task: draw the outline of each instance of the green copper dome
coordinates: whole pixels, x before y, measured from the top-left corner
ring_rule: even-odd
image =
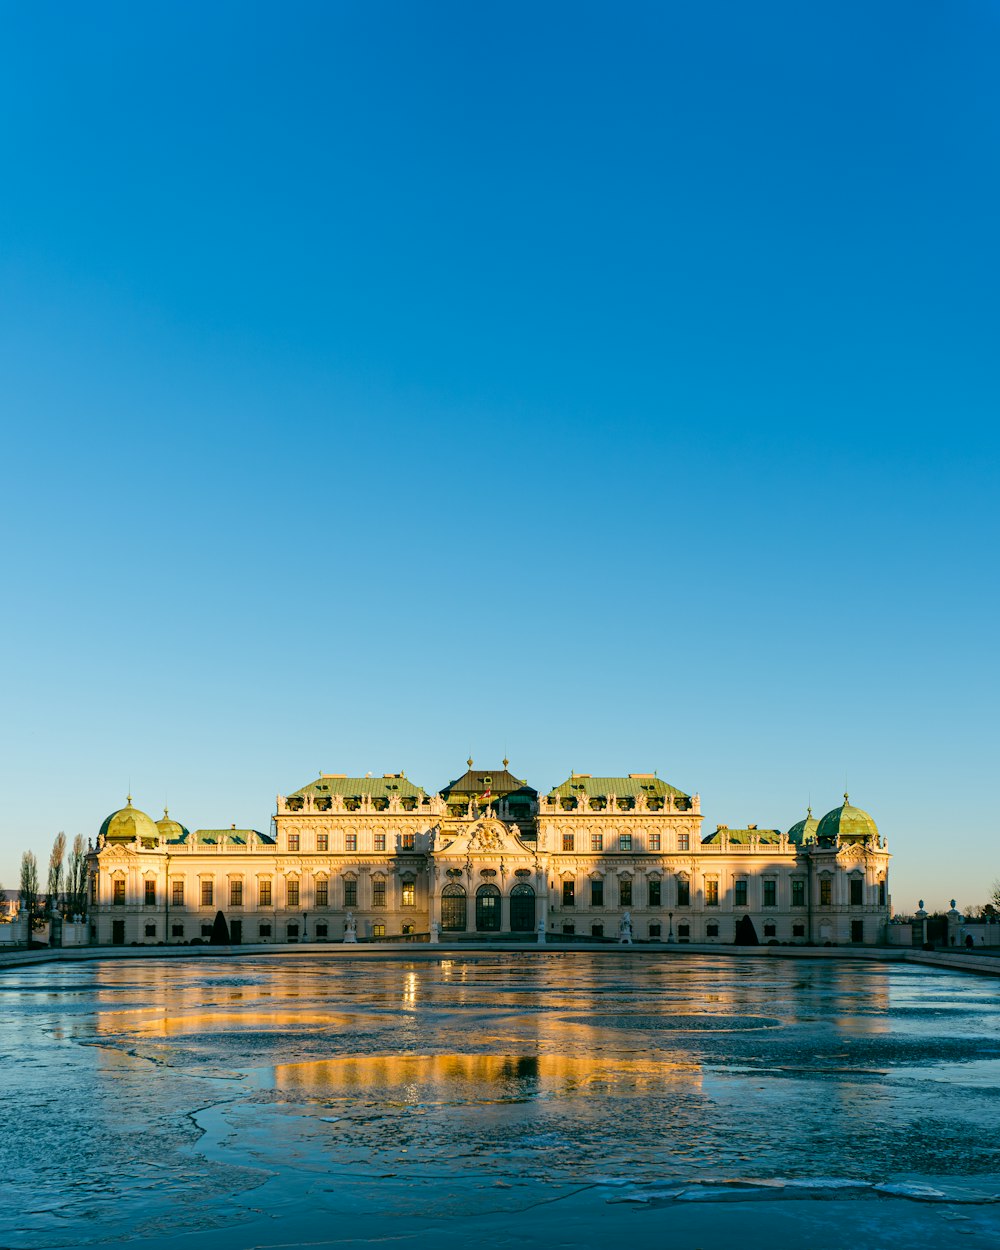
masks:
[[[102,824],[100,832],[108,842],[133,842],[136,838],[158,840],[160,832],[153,820],[147,814],[132,806],[131,794],[127,799],[127,806],[109,815]]]
[[[160,834],[169,841],[177,841],[189,836],[189,830],[178,822],[169,818],[168,810],[165,806],[163,818],[156,822],[156,826]]]
[[[812,816],[811,807],[808,807],[806,818],[799,821],[788,830],[787,836],[789,841],[797,845],[808,845],[816,842],[819,821]]]
[[[869,838],[875,839],[879,836],[876,823],[868,813],[849,804],[849,796],[845,792],[843,805],[829,812],[819,821],[816,834],[818,840],[832,841],[836,839],[863,840]]]

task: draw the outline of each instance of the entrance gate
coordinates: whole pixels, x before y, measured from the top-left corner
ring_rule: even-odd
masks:
[[[479,887],[476,896],[476,929],[480,932],[498,932],[501,927],[501,897],[499,889],[495,885],[487,884]]]
[[[535,894],[533,889],[530,885],[522,883],[517,885],[511,890],[510,899],[510,928],[512,932],[532,932],[535,928]]]
[[[466,904],[466,890],[459,884],[449,884],[442,890],[441,909],[441,926],[443,931],[454,932],[465,932],[467,927]]]

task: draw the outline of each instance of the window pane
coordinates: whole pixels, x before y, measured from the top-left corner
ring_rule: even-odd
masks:
[[[622,851],[631,851],[632,847],[632,834],[619,834],[619,849]]]
[[[591,906],[598,907],[603,906],[604,902],[604,884],[603,880],[591,880]]]
[[[688,906],[690,903],[690,884],[687,879],[679,878],[677,884],[677,901],[679,906]]]
[[[632,881],[626,878],[619,881],[619,900],[620,906],[625,907],[631,906],[632,902]]]
[[[373,882],[373,906],[383,908],[386,902],[386,882],[382,879],[375,879]]]
[[[296,833],[294,834],[289,834],[288,841],[288,847],[289,851],[299,851],[300,847],[300,835]]]
[[[329,838],[328,834],[317,834],[317,851],[324,852],[328,851],[329,847]]]
[[[591,834],[591,851],[603,851],[603,835],[599,833]]]
[[[648,882],[649,904],[652,907],[657,907],[661,905],[661,881],[658,879],[653,879]]]
[[[574,835],[570,833],[564,833],[562,836],[562,850],[570,852],[574,850]]]
[[[402,906],[407,907],[415,907],[415,882],[404,882],[402,886]]]
[[[357,906],[357,882],[354,880],[345,880],[344,885],[344,897],[345,907],[351,908]]]
[[[374,849],[377,851],[384,851],[386,848],[386,839],[385,834],[374,834]]]
[[[575,905],[575,882],[571,881],[563,881],[562,886],[562,900],[563,906],[571,907]]]
[[[270,880],[260,881],[259,890],[259,903],[263,906],[270,906],[272,899],[272,889]]]
[[[734,901],[735,905],[745,907],[747,904],[747,896],[748,884],[746,880],[737,880],[734,884]]]
[[[763,883],[763,902],[764,906],[776,906],[776,882],[773,880],[765,880]]]
[[[326,879],[316,881],[316,903],[317,907],[327,907],[329,900],[329,884]]]
[[[287,883],[287,906],[294,908],[299,907],[299,882],[296,880],[289,880]]]
[[[661,835],[658,833],[649,834],[649,851],[660,851],[661,847]]]
[[[210,880],[203,880],[201,883],[201,904],[207,906],[213,904],[214,894],[214,883]]]
[[[690,848],[690,839],[689,834],[684,833],[678,835],[678,849],[681,851],[688,851]]]

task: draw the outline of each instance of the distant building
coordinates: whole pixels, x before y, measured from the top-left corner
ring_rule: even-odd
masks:
[[[503,767],[476,771],[470,758],[467,772],[432,794],[399,773],[363,778],[327,773],[278,801],[271,833],[235,828],[190,831],[165,814],[157,823],[129,803],[106,819],[89,856],[91,940],[103,944],[182,942],[209,938],[217,912],[224,913],[231,942],[342,941],[350,923],[361,940],[420,936],[439,930],[443,938],[536,934],[540,923],[553,937],[617,938],[627,917],[636,941],[819,943],[882,942],[889,916],[888,851],[872,817],[847,801],[817,821],[810,813],[787,831],[722,826],[702,837],[700,800],[648,773],[603,777],[575,773],[543,795]]]

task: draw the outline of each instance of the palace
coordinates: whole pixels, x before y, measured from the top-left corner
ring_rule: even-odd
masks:
[[[237,828],[189,830],[165,813],[157,822],[129,802],[105,820],[89,857],[90,939],[97,944],[183,943],[209,940],[221,912],[230,943],[428,940],[523,935],[525,940],[617,937],[627,931],[637,942],[874,944],[883,941],[889,916],[888,851],[873,819],[847,800],[817,821],[810,812],[784,833],[774,829],[720,827],[703,837],[700,801],[648,772],[614,777],[575,773],[543,795],[509,772],[507,759],[499,769],[475,769],[470,758],[467,771],[434,794],[399,773],[360,777],[327,773],[278,801],[269,833]]]

